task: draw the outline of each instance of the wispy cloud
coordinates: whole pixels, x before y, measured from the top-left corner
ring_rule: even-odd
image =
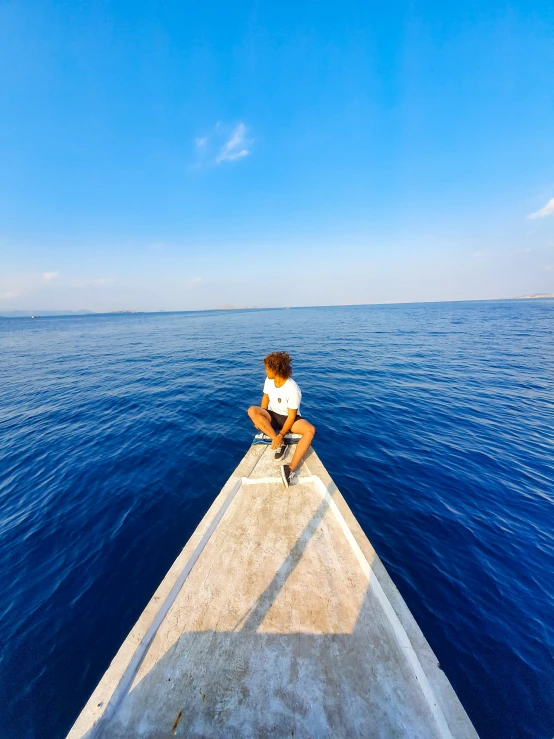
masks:
[[[230,162],[245,158],[251,153],[251,146],[254,140],[248,133],[248,129],[244,122],[240,122],[234,126],[218,121],[209,132],[194,139],[194,145],[196,156],[196,161],[192,166],[193,170],[209,164],[220,164],[224,162]]]
[[[248,139],[246,135],[247,131],[246,127],[243,123],[239,123],[232,132],[229,138],[221,148],[216,160],[218,164],[225,161],[234,161],[247,156],[250,154],[249,146],[251,145],[253,139]]]
[[[533,213],[528,215],[528,219],[532,219],[543,218],[554,214],[554,197],[548,201],[548,202],[543,208]]]
[[[6,292],[4,293],[0,293],[0,298],[9,300],[18,297],[18,293],[14,292]]]
[[[57,271],[53,271],[51,272],[47,272],[43,274],[43,279],[46,281],[50,281],[56,278],[57,278],[59,273]]]

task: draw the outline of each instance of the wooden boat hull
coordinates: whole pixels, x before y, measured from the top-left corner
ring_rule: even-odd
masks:
[[[159,587],[69,733],[70,739],[141,737],[380,737],[465,738],[478,736],[425,639],[368,540],[313,449],[302,464],[299,483],[285,490],[272,449],[265,445],[252,446],[211,507]]]

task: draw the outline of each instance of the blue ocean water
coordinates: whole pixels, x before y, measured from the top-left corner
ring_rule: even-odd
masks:
[[[11,739],[64,737],[164,574],[250,444],[252,431],[244,409],[260,400],[264,377],[262,357],[273,349],[287,349],[294,357],[295,378],[303,389],[303,414],[317,425],[315,447],[388,569],[482,737],[554,737],[554,301],[508,301],[195,313],[118,315],[0,320],[0,634],[0,735]]]

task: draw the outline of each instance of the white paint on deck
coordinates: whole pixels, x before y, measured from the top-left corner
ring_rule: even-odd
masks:
[[[285,490],[271,448],[258,445],[251,448],[198,527],[121,648],[69,734],[70,739],[185,736],[190,737],[420,737],[424,739],[467,739],[478,736],[405,604],[338,490],[313,450],[302,467],[298,484]]]

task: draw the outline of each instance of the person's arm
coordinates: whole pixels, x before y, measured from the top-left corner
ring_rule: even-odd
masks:
[[[269,396],[265,393],[264,392],[261,403],[261,408],[266,410],[268,409],[269,401]]]
[[[297,414],[300,403],[301,397],[300,393],[294,390],[290,394],[288,400],[289,405],[288,409],[288,415],[287,419],[284,424],[281,431],[281,436],[284,437],[286,433],[288,433],[292,427],[296,419]],[[294,406],[296,407],[290,407],[290,405]]]

